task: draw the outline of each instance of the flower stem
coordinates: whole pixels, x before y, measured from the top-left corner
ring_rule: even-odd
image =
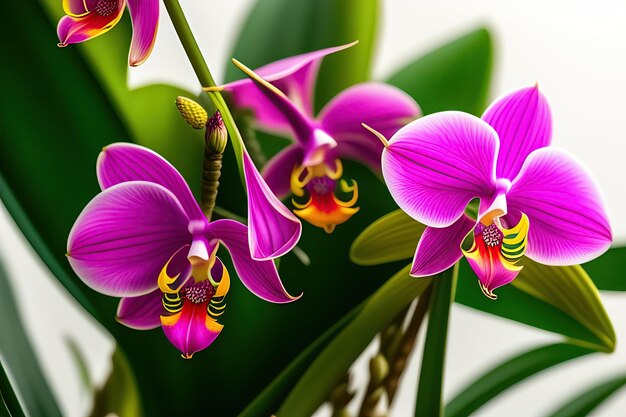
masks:
[[[210,221],[215,207],[219,184],[219,179],[221,174],[222,160],[222,153],[212,153],[206,146],[205,148],[205,149],[202,173],[203,177],[202,183],[201,206],[203,211],[208,220]]]
[[[206,63],[183,11],[178,0],[162,0],[165,6],[181,43],[197,77],[202,87],[215,87],[216,83]],[[236,125],[233,117],[224,99],[219,91],[206,92],[216,108],[220,111],[225,125],[230,135],[238,162],[241,168],[243,165],[243,139]],[[243,172],[239,169],[245,187],[245,182],[243,176]]]
[[[416,416],[443,416],[443,404],[442,400],[443,380],[449,313],[453,301],[458,273],[458,263],[451,268],[441,274],[433,280],[431,301],[428,324],[418,388],[415,413]]]

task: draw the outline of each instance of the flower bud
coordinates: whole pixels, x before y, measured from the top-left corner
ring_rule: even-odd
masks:
[[[185,121],[195,129],[200,129],[204,127],[207,123],[208,119],[208,115],[204,108],[201,105],[190,99],[182,96],[178,96],[176,100],[176,105],[181,115]]]
[[[383,355],[379,353],[370,360],[370,372],[371,384],[374,386],[379,386],[383,383],[389,372],[389,365],[386,359]]]
[[[210,118],[206,124],[206,138],[205,136],[207,150],[213,153],[220,154],[224,152],[227,143],[228,135],[227,130],[223,122],[222,117],[219,111],[216,111],[214,115]]]

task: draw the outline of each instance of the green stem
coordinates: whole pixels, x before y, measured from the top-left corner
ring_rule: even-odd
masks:
[[[416,403],[415,415],[432,417],[443,416],[443,403],[442,399],[444,366],[445,360],[447,333],[450,308],[454,298],[458,273],[458,263],[433,280],[431,300],[426,338],[419,381]]]
[[[188,22],[178,0],[163,0],[164,4],[187,56],[199,81],[203,87],[215,87],[217,86],[192,32]],[[207,93],[214,105],[220,112],[222,116],[224,124],[229,132],[240,168],[240,173],[245,187],[242,168],[243,166],[243,155],[244,147],[242,137],[236,125],[233,117],[224,99],[219,91],[208,91]]]

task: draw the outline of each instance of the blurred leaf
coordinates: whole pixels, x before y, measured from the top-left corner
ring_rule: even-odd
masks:
[[[95,393],[94,406],[90,416],[93,417],[103,417],[112,414],[122,417],[128,416],[137,417],[141,417],[142,413],[137,385],[136,381],[127,359],[121,350],[116,348],[112,357],[112,370],[104,386]],[[163,391],[164,396],[168,392],[165,384]]]
[[[47,383],[20,317],[13,292],[10,285],[6,272],[0,263],[0,317],[2,317],[2,324],[0,328],[0,355],[3,365],[12,377],[15,389],[19,394],[23,407],[31,417],[53,417],[62,415],[58,405]],[[11,393],[0,386],[6,403],[16,416],[20,415],[15,403],[11,403]]]
[[[351,85],[368,80],[370,72],[378,18],[378,0],[301,0],[296,2],[289,0],[257,0],[245,20],[240,34],[236,42],[232,56],[253,68],[290,56],[328,47],[345,44],[356,40],[360,43],[348,50],[325,58],[316,87],[317,110],[337,93]],[[242,78],[242,74],[229,63],[226,70],[226,82]]]
[[[93,386],[89,369],[86,358],[85,358],[78,345],[74,340],[70,338],[66,338],[66,344],[71,354],[79,374],[80,379],[86,392],[91,394],[93,390]]]
[[[310,416],[323,403],[332,389],[342,380],[352,363],[367,346],[378,332],[394,319],[397,314],[423,292],[431,282],[430,277],[417,280],[409,276],[410,266],[407,266],[397,273],[367,300],[361,312],[335,337],[315,360],[297,383],[276,414],[289,417]]]
[[[615,349],[616,336],[611,322],[603,306],[597,289],[585,271],[579,265],[558,267],[542,265],[526,258],[521,263],[525,266],[517,279],[513,281],[512,285],[533,296],[555,306],[594,333],[602,343],[600,349],[611,353]]]
[[[26,417],[21,405],[16,395],[6,372],[4,368],[2,356],[0,354],[0,416],[15,417]]]
[[[626,281],[623,272],[626,268],[626,247],[612,247],[604,254],[594,260],[583,265],[584,269],[588,272],[595,284],[599,290],[616,291],[626,291]]]
[[[402,89],[414,98],[420,105],[425,114],[448,110],[458,110],[480,115],[485,108],[491,75],[492,61],[492,44],[489,32],[485,29],[478,29],[451,42],[419,58],[406,66],[387,79],[389,83]]]
[[[597,385],[592,388],[577,394],[565,402],[552,413],[548,417],[583,417],[588,415],[598,406],[618,390],[622,388],[626,383],[626,376],[622,375]]]
[[[403,211],[398,209],[378,219],[360,233],[351,246],[350,253],[351,260],[357,264],[366,266],[383,264],[413,257],[416,247],[421,235],[425,229],[424,225],[414,220]]]
[[[458,263],[434,278],[433,283],[427,330],[420,370],[415,412],[415,416],[441,416],[443,412],[443,382],[449,317],[451,306],[454,300],[458,271]]]
[[[561,343],[536,348],[523,353],[503,362],[486,372],[476,380],[471,382],[448,403],[445,408],[445,417],[460,417],[469,416],[489,401],[516,384],[522,382],[526,379],[553,366],[595,352],[592,350],[584,347]]]

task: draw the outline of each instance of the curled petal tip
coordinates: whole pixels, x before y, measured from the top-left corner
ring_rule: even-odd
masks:
[[[493,293],[494,292],[480,282],[480,278],[478,281],[481,290],[485,296],[491,300],[497,300],[498,296],[497,295]]]
[[[57,42],[57,46],[60,48],[64,48],[68,46],[69,45],[63,42],[59,42],[58,44]]]

